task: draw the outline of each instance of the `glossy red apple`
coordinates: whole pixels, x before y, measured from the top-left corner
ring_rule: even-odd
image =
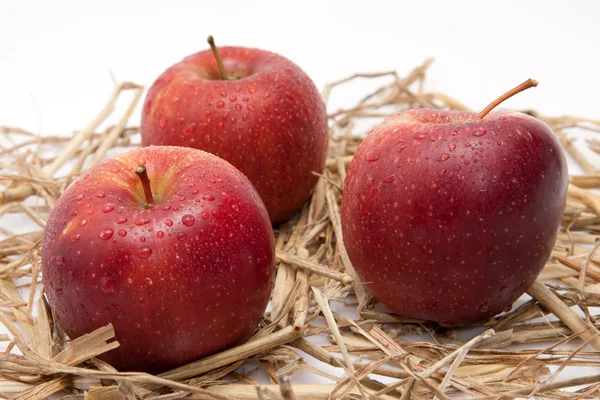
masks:
[[[215,154],[230,162],[247,176],[254,185],[264,202],[273,222],[281,222],[302,206],[309,196],[318,179],[312,172],[321,172],[324,166],[328,144],[328,127],[325,106],[313,82],[298,66],[281,56],[267,51],[238,47],[221,47],[218,52],[204,51],[191,55],[168,69],[158,78],[149,91],[143,107],[141,129],[143,145],[171,145],[193,147]],[[223,68],[220,72],[216,58],[220,51]]]
[[[348,171],[342,203],[342,222],[344,242],[350,258],[359,276],[378,300],[399,315],[434,321],[446,326],[481,322],[506,309],[533,283],[551,253],[564,209],[568,178],[566,160],[558,140],[549,127],[535,118],[517,112],[489,112],[487,107],[480,115],[474,113],[427,109],[409,110],[390,117],[372,131],[359,147]]]
[[[62,327],[72,339],[109,323],[113,324],[120,347],[106,354],[103,358],[122,370],[132,369],[155,372],[172,368],[245,341],[256,328],[269,300],[274,272],[274,246],[272,229],[265,207],[247,178],[227,162],[213,155],[194,149],[154,146],[133,151],[105,161],[85,173],[62,194],[52,211],[43,238],[43,280],[48,301]]]

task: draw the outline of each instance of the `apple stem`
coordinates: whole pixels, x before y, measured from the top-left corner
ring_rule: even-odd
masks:
[[[478,118],[482,119],[491,111],[500,104],[511,97],[523,91],[538,85],[538,82],[535,80],[530,78],[514,88],[499,97],[482,110],[478,115]]]
[[[154,204],[154,200],[151,189],[150,182],[147,171],[145,165],[140,165],[135,169],[135,173],[136,173],[140,179],[144,192],[146,200],[146,208],[150,208],[150,205]]]
[[[215,44],[214,39],[212,35],[209,35],[207,40],[215,57],[218,67],[220,74],[222,80],[227,80],[229,79],[225,71],[225,69],[221,58],[218,50]]]

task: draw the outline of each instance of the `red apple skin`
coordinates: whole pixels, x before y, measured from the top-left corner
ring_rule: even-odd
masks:
[[[325,106],[313,82],[299,67],[282,56],[262,50],[237,47],[221,47],[219,50],[228,76],[241,79],[220,80],[215,57],[210,50],[193,54],[166,70],[150,88],[143,107],[141,129],[143,145],[171,145],[197,148],[217,155],[231,163],[246,175],[255,186],[266,206],[273,224],[283,221],[300,208],[308,198],[318,179],[313,173],[323,171],[328,145],[328,127]]]
[[[399,315],[440,322],[444,327],[481,322],[510,307],[533,283],[551,253],[564,209],[568,179],[566,159],[557,139],[549,127],[536,119],[521,113],[494,112],[482,119],[471,113],[423,109],[401,112],[387,119],[370,133],[358,149],[348,171],[342,203],[341,219],[345,246],[358,275],[378,300]]]
[[[60,325],[72,339],[109,323],[113,323],[120,346],[101,357],[121,370],[164,371],[246,341],[259,323],[270,297],[274,272],[274,244],[272,228],[264,205],[250,182],[230,164],[215,156],[195,149],[153,146],[129,152],[103,162],[85,173],[62,194],[52,211],[44,233],[42,255],[43,280],[48,301]],[[140,180],[133,170],[140,164],[146,165],[156,202],[149,210],[144,207],[144,193]]]

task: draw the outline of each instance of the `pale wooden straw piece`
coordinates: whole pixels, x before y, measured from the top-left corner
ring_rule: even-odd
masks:
[[[307,271],[313,273],[335,280],[344,284],[345,285],[349,285],[353,283],[353,277],[347,274],[338,272],[327,267],[310,261],[306,259],[286,253],[282,251],[277,251],[276,255],[279,260],[284,262],[306,270]]]
[[[591,162],[588,159],[579,149],[575,144],[574,140],[568,138],[562,131],[558,131],[557,133],[562,145],[566,150],[573,158],[582,168],[587,174],[594,174],[598,172],[598,168]]]
[[[579,200],[593,211],[598,216],[600,216],[600,196],[593,193],[587,190],[578,187],[572,184],[570,184],[568,188],[568,194],[574,197]]]
[[[600,173],[593,173],[595,174],[581,175],[573,175],[569,177],[569,181],[574,185],[580,188],[589,189],[600,189]]]
[[[580,332],[579,335],[583,340],[589,340],[591,346],[600,352],[600,338],[596,334],[596,329],[585,322],[550,290],[546,285],[540,282],[536,282],[529,288],[528,293],[534,298],[543,306],[553,313],[566,325],[574,332]]]
[[[294,341],[302,336],[304,332],[295,330],[291,325],[283,329],[265,337],[255,340],[217,354],[169,371],[159,375],[163,378],[171,380],[178,380],[190,378],[252,356],[271,348]]]
[[[339,207],[333,191],[333,187],[329,185],[326,190],[326,198],[329,215],[336,236],[337,244],[337,248],[339,249],[342,261],[347,272],[352,276],[355,293],[359,301],[359,310],[364,309],[369,301],[370,297],[362,283],[360,281],[352,265],[344,245],[340,217]]]

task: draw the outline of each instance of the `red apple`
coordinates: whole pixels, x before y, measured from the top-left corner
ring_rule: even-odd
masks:
[[[446,326],[481,322],[506,309],[533,283],[551,253],[564,209],[568,179],[566,160],[558,140],[549,127],[535,118],[517,112],[493,112],[487,116],[487,108],[479,115],[475,113],[427,109],[409,110],[390,117],[372,131],[359,147],[348,171],[342,203],[343,238],[350,258],[359,276],[378,300],[399,315],[434,321]]]
[[[281,222],[302,206],[309,196],[318,179],[312,172],[321,172],[324,166],[328,143],[327,117],[324,104],[313,82],[298,66],[281,56],[267,51],[238,47],[223,47],[214,53],[209,50],[194,54],[169,68],[158,78],[149,91],[143,107],[141,129],[143,145],[171,145],[193,147],[215,154],[230,162],[247,176],[256,188],[267,208],[272,222]],[[215,55],[220,53],[223,69],[219,70]]]
[[[52,211],[44,233],[42,267],[46,295],[60,325],[72,339],[109,323],[113,323],[120,346],[103,357],[118,368],[158,372],[186,363],[245,341],[257,327],[269,299],[274,272],[274,248],[273,233],[266,209],[251,183],[234,167],[216,156],[194,149],[155,146],[129,152],[103,162],[85,173],[62,194]]]

